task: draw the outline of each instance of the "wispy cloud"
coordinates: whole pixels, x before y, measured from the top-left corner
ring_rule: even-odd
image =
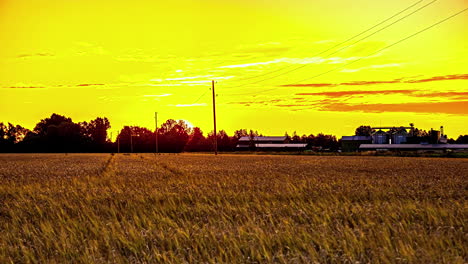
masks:
[[[149,86],[162,87],[177,86],[181,86],[183,85],[179,83],[173,84],[157,84],[145,83],[142,83],[138,84],[134,84],[131,86]]]
[[[23,58],[38,57],[51,57],[55,56],[54,54],[50,53],[33,53],[29,54],[20,54],[15,57],[19,58]]]
[[[191,76],[183,77],[171,78],[167,78],[164,80],[170,81],[187,80],[197,79],[204,78],[212,77],[214,75],[201,75],[197,76]],[[152,79],[149,81],[161,81],[161,79]]]
[[[436,113],[449,114],[468,115],[468,101],[456,101],[454,102],[425,102],[417,103],[373,104],[353,104],[337,103],[325,105],[320,108],[320,110],[327,111],[333,111],[348,112],[352,111],[363,112],[377,113],[388,112],[401,112],[424,113]]]
[[[303,65],[306,64],[325,64],[323,63],[332,64],[340,64],[362,58],[360,57],[332,57],[328,58],[322,57],[314,57],[296,58],[284,57],[268,61],[255,62],[242,64],[228,65],[217,67],[222,69],[235,68],[244,68],[248,67],[266,65],[282,63],[295,64]]]
[[[399,67],[403,64],[399,63],[393,63],[389,64],[373,65],[359,68],[351,69],[344,69],[340,71],[343,72],[350,72],[350,73],[354,72],[358,72],[362,70],[371,69],[377,69],[393,67]]]
[[[433,92],[415,93],[415,91],[412,95],[412,96],[417,97],[427,97],[431,98],[438,97],[447,98],[451,98],[461,100],[468,100],[468,92]]]
[[[468,80],[468,74],[452,74],[454,75],[436,76],[429,78],[424,79],[412,80],[405,81],[405,82],[410,83],[421,83],[437,81],[454,80]]]
[[[110,83],[106,84],[102,83],[93,83],[71,84],[51,84],[47,85],[41,84],[28,84],[18,83],[18,84],[7,86],[0,87],[0,88],[19,89],[61,89],[65,88],[70,89],[82,89],[86,87],[94,87],[94,89],[113,89],[117,87],[129,86],[128,85],[127,83]]]
[[[338,91],[328,92],[306,93],[296,93],[296,95],[304,96],[308,95],[313,96],[318,96],[337,97],[349,96],[362,95],[366,95],[387,94],[411,94],[415,92],[414,90],[386,90],[366,91],[359,90],[357,91]]]
[[[244,64],[233,65],[221,66],[217,68],[243,68],[248,67],[261,65],[265,65],[282,62],[282,60],[281,59],[277,59],[275,60],[263,62],[248,63]]]
[[[93,86],[102,86],[106,84],[77,84],[79,85],[75,85],[80,87]]]
[[[468,74],[452,74],[454,75],[435,76],[430,78],[406,80],[402,79],[398,79],[383,81],[356,81],[352,82],[332,83],[320,83],[298,84],[292,84],[280,85],[286,87],[326,87],[331,86],[329,87],[338,86],[363,86],[381,84],[407,83],[421,83],[438,81],[459,80],[468,80]]]
[[[230,104],[236,104],[248,106],[253,105],[261,105],[270,106],[275,103],[279,103],[280,102],[285,101],[285,99],[273,99],[271,100],[266,100],[254,101],[250,101],[232,102],[227,103]]]
[[[9,89],[46,89],[46,87],[42,86],[4,86],[0,88]]]
[[[165,97],[173,95],[171,94],[161,94],[157,95],[143,95],[143,97]]]
[[[201,106],[205,106],[208,104],[204,103],[198,103],[194,104],[184,104],[170,105],[168,106],[183,107],[192,107]]]
[[[203,80],[199,81],[183,81],[180,83],[191,84],[202,84],[209,83],[212,81],[210,80]]]
[[[455,92],[451,91],[441,92],[429,92],[418,90],[375,90],[371,91],[355,90],[349,91],[336,91],[326,92],[304,93],[297,93],[294,95],[303,96],[324,96],[332,98],[347,97],[367,95],[379,95],[400,94],[409,96],[413,97],[426,98],[443,98],[455,100],[460,100],[468,99],[468,92]]]
[[[279,99],[254,101],[254,100],[235,102],[228,103],[246,106],[265,107],[276,107],[288,109],[292,111],[301,110],[307,110],[345,112],[362,112],[371,113],[394,112],[430,113],[453,114],[457,114],[468,115],[468,92],[449,91],[443,92],[429,92],[421,90],[393,90],[367,91],[358,90],[354,91],[341,91],[308,93],[297,93],[296,95],[305,97],[283,98]],[[374,103],[376,100],[364,100],[358,99],[368,95],[401,95],[406,97],[409,102],[396,101],[391,103],[387,101],[380,103]],[[310,96],[325,96],[325,98],[321,97],[307,97]]]
[[[304,109],[323,111],[342,112],[352,112],[375,113],[401,112],[416,113],[423,113],[432,114],[434,113],[445,114],[468,115],[468,100],[463,101],[441,102],[421,102],[399,103],[371,104],[355,104],[343,103],[336,101],[318,101],[313,103],[300,103],[296,102],[276,104],[275,107],[287,108],[291,108],[291,110]]]

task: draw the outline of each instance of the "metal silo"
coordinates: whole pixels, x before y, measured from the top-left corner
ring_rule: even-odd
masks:
[[[395,144],[401,144],[406,142],[407,141],[408,133],[407,134],[406,130],[401,130],[392,135],[392,143]]]
[[[436,144],[438,143],[441,136],[441,132],[440,131],[434,130],[431,128],[429,135],[430,137],[430,143],[432,144]]]
[[[373,142],[373,144],[388,144],[389,142],[389,137],[387,133],[381,130],[379,130],[372,136]]]

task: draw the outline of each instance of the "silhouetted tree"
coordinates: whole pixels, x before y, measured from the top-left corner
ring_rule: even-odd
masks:
[[[458,144],[468,144],[468,135],[460,135],[455,142]]]
[[[53,126],[57,127],[63,123],[73,123],[71,118],[68,118],[64,116],[53,113],[50,118],[47,118],[43,119],[38,123],[36,125],[33,131],[35,133],[40,136],[42,136],[46,135],[50,127]]]
[[[232,138],[231,139],[231,144],[233,147],[234,150],[238,143],[238,142],[241,137],[245,137],[249,136],[247,129],[239,129],[235,131],[234,130],[234,134]]]
[[[357,136],[372,136],[370,135],[376,131],[369,126],[364,126],[362,125],[357,128],[356,127],[355,134]]]
[[[37,152],[98,152],[111,151],[111,143],[107,141],[107,129],[111,126],[107,118],[97,118],[89,122],[74,123],[70,118],[54,113],[48,118],[42,119],[35,127],[33,131],[17,128],[16,130],[22,134],[24,138],[18,145],[18,151]]]
[[[137,126],[125,126],[120,132],[118,136],[120,147],[120,152],[155,152],[155,133],[146,128]]]
[[[255,138],[259,136],[260,136],[258,132],[256,131],[250,130],[249,133],[249,140],[250,138],[249,149],[252,150],[256,150]]]
[[[14,125],[10,123],[9,122],[7,126],[2,123],[0,123],[0,141],[2,140],[7,143],[10,144],[14,144],[18,143],[23,140],[27,133],[31,131],[19,125]]]
[[[290,141],[292,143],[301,143],[301,137],[297,135],[297,133],[298,132],[294,131]]]
[[[107,141],[107,130],[111,127],[110,123],[106,117],[102,118],[98,116],[95,120],[91,120],[88,124],[88,122],[84,122],[80,123],[82,129],[82,133],[91,140],[92,144],[99,146],[100,146],[104,145]]]
[[[284,136],[286,137],[285,142],[288,143],[291,141],[291,138],[287,132],[286,131]]]
[[[302,140],[303,143],[307,143],[309,148],[312,148],[314,145],[315,140],[315,136],[312,134],[311,134],[307,136],[305,135],[303,135]]]
[[[209,151],[210,149],[209,143],[208,143],[206,138],[203,135],[203,133],[199,127],[193,127],[191,135],[190,133],[189,139],[185,148],[187,152],[188,151],[192,152],[203,151]]]
[[[35,127],[32,133],[27,133],[24,139],[24,143],[23,147],[28,149],[28,151],[51,152],[70,152],[83,151],[84,145],[84,135],[81,134],[81,129],[80,125],[75,123],[69,118],[53,113],[50,118],[42,119]]]
[[[166,120],[166,122],[162,124],[160,129],[158,130],[159,134],[158,139],[159,137],[161,152],[175,152],[173,153],[182,152],[187,142],[188,142],[190,129],[188,125],[182,120],[176,121],[172,119]]]
[[[237,143],[238,139],[234,137],[233,138],[229,137],[225,131],[223,130],[219,130],[221,131],[218,131],[216,136],[218,151],[230,151],[234,150],[235,146]],[[212,130],[208,135],[207,138],[208,143],[209,142],[210,146],[210,150],[214,150],[214,134]],[[234,138],[235,140],[232,139]]]
[[[15,145],[22,141],[29,131],[29,130],[19,125],[14,125],[10,123],[9,122],[8,125],[3,124],[5,123],[0,123],[0,152],[9,152],[14,151],[14,149]]]
[[[319,146],[325,149],[336,150],[338,147],[338,141],[337,141],[335,136],[331,135],[327,135],[320,133],[314,138],[314,146]]]
[[[247,133],[247,129],[239,129],[234,132],[234,137],[238,139],[245,136],[249,136],[248,131]]]
[[[233,149],[232,143],[231,139],[224,130],[220,130],[217,134],[218,146],[218,150],[223,151],[232,151]]]

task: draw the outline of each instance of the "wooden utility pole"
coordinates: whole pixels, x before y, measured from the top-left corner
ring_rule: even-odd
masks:
[[[215,82],[216,81],[212,80],[212,85],[213,109],[214,127],[214,151],[216,156],[218,151],[217,142],[217,137],[216,120],[216,114],[215,99],[216,95],[215,90]]]
[[[117,133],[117,143],[118,153],[120,153],[120,140],[119,133]]]
[[[130,128],[130,143],[131,147],[130,145],[131,149],[131,153],[133,153],[133,143],[132,139],[133,137],[132,132],[132,128]]]
[[[158,127],[157,116],[157,112],[155,112],[155,148],[157,154],[158,152]]]

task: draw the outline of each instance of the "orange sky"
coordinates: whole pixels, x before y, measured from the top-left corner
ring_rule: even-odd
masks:
[[[212,128],[210,80],[216,79],[218,127],[231,134],[235,129],[252,128],[269,135],[281,135],[285,132],[351,134],[358,125],[407,125],[412,122],[424,130],[444,125],[449,138],[468,133],[468,11],[387,49],[386,47],[468,7],[466,0],[379,1],[371,0],[330,0],[324,1],[288,0],[267,1],[253,0],[221,0],[175,1],[143,0],[130,1],[116,0],[0,0],[0,92],[1,98],[0,121],[11,122],[33,128],[38,121],[54,112],[72,117],[74,121],[83,121],[106,115],[110,120],[114,133],[124,125],[137,125],[154,128],[154,112],[158,111],[160,123],[169,118],[187,120],[208,133]],[[383,24],[335,48],[338,44],[414,4],[411,8]]]

